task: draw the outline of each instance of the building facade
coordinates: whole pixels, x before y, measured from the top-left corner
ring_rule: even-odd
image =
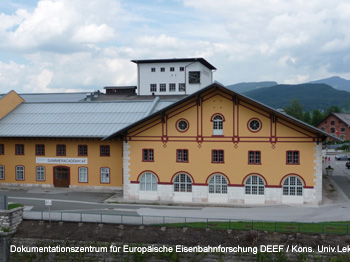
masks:
[[[13,91],[0,98],[0,185],[16,185],[46,187],[58,187],[123,190],[125,200],[140,200],[167,201],[180,203],[274,204],[319,204],[322,200],[322,143],[327,137],[338,138],[246,97],[215,83],[201,89],[177,101],[166,101],[156,97],[147,100],[135,99],[128,101],[82,102],[26,102]]]
[[[132,200],[157,200],[162,201],[255,204],[319,204],[322,199],[322,141],[326,138],[325,133],[290,117],[235,93],[217,84],[214,84],[206,88],[114,134],[108,138],[119,138],[123,140],[123,182],[124,198]]]
[[[138,80],[138,95],[189,95],[213,83],[213,71],[217,69],[203,58],[185,58],[183,59],[164,59],[142,60],[133,60],[131,61],[137,64]]]
[[[350,134],[350,114],[342,113],[334,113],[330,114],[317,125],[317,128],[321,129],[321,130],[326,132],[343,140],[349,140]]]

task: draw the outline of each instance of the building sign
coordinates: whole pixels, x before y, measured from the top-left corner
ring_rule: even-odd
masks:
[[[88,159],[86,158],[45,158],[37,157],[36,159],[36,163],[39,164],[88,164]]]

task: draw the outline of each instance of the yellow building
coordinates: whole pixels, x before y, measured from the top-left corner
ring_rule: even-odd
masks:
[[[13,91],[0,100],[0,184],[9,185],[52,186],[123,189],[125,199],[185,202],[278,204],[288,203],[307,204],[319,204],[322,200],[322,142],[328,135],[324,132],[250,99],[229,90],[218,84],[213,84],[177,102],[162,102],[156,99],[147,101],[82,102],[78,103],[26,103]]]

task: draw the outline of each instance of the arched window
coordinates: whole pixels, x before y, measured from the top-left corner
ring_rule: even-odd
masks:
[[[227,192],[227,180],[224,176],[219,174],[216,174],[212,176],[209,181],[209,193],[222,194],[226,194]]]
[[[264,195],[265,184],[263,179],[259,176],[255,175],[252,175],[246,179],[245,186],[245,194],[258,195]]]
[[[191,178],[187,174],[181,173],[177,175],[174,180],[174,191],[177,192],[192,192],[192,182]]]
[[[321,127],[321,130],[324,131],[325,131],[325,127]]]
[[[300,196],[302,196],[303,190],[303,184],[300,178],[299,178],[295,176],[290,176],[286,178],[283,183],[283,195]]]
[[[223,120],[222,116],[219,115],[215,115],[213,119],[213,135],[223,135]]]
[[[157,184],[158,182],[156,176],[152,173],[145,173],[141,176],[140,181],[140,190],[143,191],[157,191]]]
[[[330,124],[333,125],[335,124],[335,121],[333,120],[331,120]]]

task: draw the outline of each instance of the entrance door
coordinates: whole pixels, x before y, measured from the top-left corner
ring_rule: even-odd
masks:
[[[69,168],[65,167],[55,167],[54,170],[54,186],[57,187],[69,187],[70,181],[69,177],[70,175]]]

